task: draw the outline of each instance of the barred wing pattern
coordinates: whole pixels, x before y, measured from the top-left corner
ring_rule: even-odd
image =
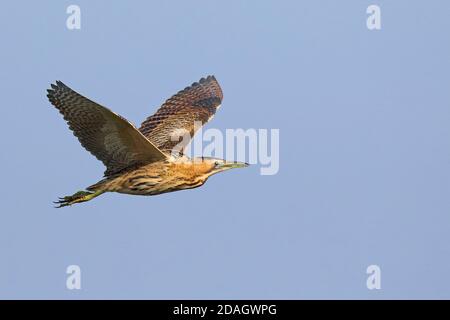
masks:
[[[223,96],[222,91],[217,81],[214,76],[209,76],[180,91],[169,99],[159,108],[155,114],[147,118],[142,124],[139,130],[162,151],[169,154],[183,150],[200,126],[194,126],[194,122],[199,122],[203,125],[211,119],[222,102]],[[174,150],[174,147],[178,146],[181,141],[183,142],[180,150]],[[189,140],[185,135],[189,132]],[[186,139],[182,141],[184,134]]]
[[[56,85],[52,84],[47,96],[52,104],[58,109],[68,123],[70,128],[83,146],[99,160],[103,162],[106,167],[105,176],[109,176],[119,172],[129,167],[134,167],[166,159],[167,157],[134,127],[130,122],[106,108],[84,97],[71,89],[61,82],[57,80]]]

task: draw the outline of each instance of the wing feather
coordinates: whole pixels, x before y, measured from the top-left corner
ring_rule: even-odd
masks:
[[[220,86],[214,76],[209,76],[196,82],[182,90],[164,102],[154,115],[150,116],[141,124],[140,131],[161,150],[166,153],[177,153],[185,148],[198,129],[213,117],[221,103],[223,98],[223,94]],[[181,150],[175,150],[175,146],[179,146],[180,142],[185,143],[181,146]],[[189,139],[183,138],[187,132],[189,135]],[[196,122],[201,125],[196,126]]]
[[[58,80],[56,83],[51,85],[51,89],[47,90],[49,100],[59,111],[67,122],[69,126],[84,148],[94,155],[97,159],[103,162],[106,167],[105,177],[119,172],[129,167],[139,166],[168,158],[129,122],[121,116],[102,106],[88,99],[74,91]]]

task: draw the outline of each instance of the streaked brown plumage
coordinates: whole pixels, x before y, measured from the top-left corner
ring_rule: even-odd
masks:
[[[105,192],[116,192],[137,195],[153,195],[198,187],[205,183],[210,175],[233,168],[244,167],[246,163],[230,162],[220,159],[208,158],[190,159],[182,155],[183,149],[188,141],[180,132],[188,133],[191,139],[198,128],[193,124],[197,122],[204,124],[212,118],[220,105],[223,97],[221,89],[214,76],[209,76],[180,91],[165,102],[154,115],[146,119],[138,130],[130,122],[106,108],[80,95],[58,80],[48,91],[48,99],[60,112],[68,123],[70,128],[83,146],[106,166],[105,178],[97,183],[87,188],[88,191],[80,191],[71,196],[60,198],[57,204],[61,207],[87,201]],[[181,138],[185,139],[180,150],[175,150],[175,146],[180,146]]]
[[[139,130],[162,151],[170,153],[179,141],[173,141],[169,138],[172,132],[182,129],[189,133],[190,137],[193,137],[195,133],[194,123],[197,121],[203,123],[207,122],[213,117],[223,98],[222,91],[217,81],[212,75],[204,79],[204,78],[188,87],[180,91],[169,99],[159,108],[155,114],[147,118],[142,124]]]

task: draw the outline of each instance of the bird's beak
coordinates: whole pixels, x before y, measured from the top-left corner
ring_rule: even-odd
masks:
[[[227,162],[222,165],[223,170],[224,169],[227,169],[242,168],[249,166],[249,164],[248,163],[238,162]]]

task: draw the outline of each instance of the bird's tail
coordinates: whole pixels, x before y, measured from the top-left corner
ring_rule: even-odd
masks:
[[[72,205],[78,203],[89,201],[105,192],[105,191],[100,190],[92,192],[88,191],[79,191],[74,194],[70,196],[60,197],[58,201],[54,202],[57,205],[56,208],[59,208]]]
[[[86,188],[86,190],[93,192],[96,192],[100,190],[104,190],[108,187],[106,185],[110,180],[110,178],[105,178]]]

